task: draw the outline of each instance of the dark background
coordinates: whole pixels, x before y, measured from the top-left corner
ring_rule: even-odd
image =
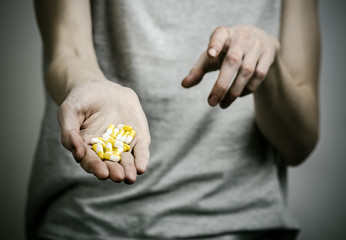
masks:
[[[1,64],[0,79],[0,126],[1,130],[0,145],[0,192],[0,239],[24,240],[24,210],[28,180],[34,152],[38,138],[44,107],[44,93],[41,69],[41,43],[34,16],[32,1],[28,0],[3,1],[0,4],[0,20],[1,28],[0,60]],[[298,167],[289,169],[289,196],[288,203],[290,208],[302,226],[302,230],[299,240],[341,240],[346,239],[346,161],[345,155],[346,115],[344,95],[346,88],[345,74],[346,38],[346,1],[338,0],[320,0],[320,16],[323,48],[322,56],[320,94],[321,104],[321,136],[317,148],[305,163]]]

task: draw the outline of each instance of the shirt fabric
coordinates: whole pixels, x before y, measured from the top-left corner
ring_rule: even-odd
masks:
[[[137,93],[148,120],[152,142],[150,147],[151,157],[146,173],[138,177],[134,185],[117,184],[111,181],[99,181],[96,177],[85,172],[74,160],[71,153],[64,149],[60,141],[60,130],[57,120],[58,107],[46,93],[46,105],[39,142],[31,175],[27,205],[27,230],[29,239],[201,239],[250,239],[262,236],[267,231],[274,230],[295,235],[299,227],[286,207],[286,168],[280,161],[280,156],[264,138],[256,125],[254,117],[254,101],[252,95],[238,99],[226,110],[207,105],[207,98],[219,72],[208,73],[199,85],[190,89],[181,88],[181,81],[196,61],[200,53],[206,50],[210,35],[217,26],[253,25],[263,29],[278,38],[281,2],[277,0],[194,0],[184,1],[162,0],[121,0],[117,1],[91,1],[94,45],[100,67],[109,80],[131,88]]]

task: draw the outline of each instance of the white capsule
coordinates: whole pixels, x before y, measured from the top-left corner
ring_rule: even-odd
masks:
[[[117,128],[120,130],[122,130],[124,126],[124,124],[118,124]]]

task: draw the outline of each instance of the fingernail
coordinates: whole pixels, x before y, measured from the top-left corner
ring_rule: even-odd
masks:
[[[217,52],[215,48],[211,48],[208,50],[208,54],[213,57],[215,57],[217,54]]]
[[[212,106],[216,106],[218,104],[219,100],[219,98],[217,96],[213,95],[212,94],[209,98],[209,104]]]

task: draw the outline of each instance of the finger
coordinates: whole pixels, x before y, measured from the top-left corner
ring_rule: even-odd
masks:
[[[274,60],[274,56],[269,54],[263,54],[260,58],[258,63],[253,77],[251,78],[246,87],[252,92],[254,92],[260,85],[264,80],[266,77],[270,67],[272,64]]]
[[[109,176],[109,171],[107,165],[98,157],[96,153],[89,148],[90,147],[85,146],[86,148],[86,153],[84,157],[82,159],[80,163],[81,166],[86,172],[94,174],[98,179],[103,180],[107,179]]]
[[[209,62],[208,56],[206,53],[202,53],[199,58],[197,62],[194,67],[190,70],[189,75],[184,78],[182,82],[182,86],[186,88],[188,88],[196,85],[201,82],[202,79],[204,75],[207,71]]]
[[[149,148],[149,144],[143,141],[137,143],[136,144],[133,149],[133,153],[134,157],[135,165],[138,174],[142,174],[145,172],[149,162],[150,154]]]
[[[207,52],[210,57],[216,58],[225,47],[230,38],[230,32],[229,28],[222,26],[220,26],[215,29],[210,38],[209,45],[208,43],[208,48]]]
[[[123,181],[125,179],[125,175],[124,168],[118,163],[110,161],[105,160],[104,162],[107,166],[109,171],[109,178],[113,181],[118,183]]]
[[[258,61],[260,56],[260,49],[256,47],[252,47],[244,56],[243,61],[240,68],[238,73],[230,88],[229,88],[224,97],[220,103],[220,107],[225,108],[227,108],[237,97],[241,96],[241,95],[244,90],[246,85],[253,75]]]
[[[188,76],[184,78],[182,82],[182,86],[186,88],[194,86],[200,83],[205,73],[216,70],[220,68],[220,59],[216,57],[218,57],[224,48],[228,48],[228,44],[230,37],[230,30],[226,27],[221,26],[216,28],[211,36],[208,46],[207,52],[202,53],[194,67],[191,70]]]
[[[131,184],[135,182],[136,180],[137,172],[134,163],[134,159],[133,155],[129,152],[124,152],[122,155],[122,157],[120,163],[124,169],[125,175],[124,183]]]
[[[246,86],[240,96],[241,97],[247,96],[248,95],[252,93]]]
[[[64,147],[70,151],[71,151],[73,155],[77,162],[80,162],[86,153],[84,145],[83,140],[80,134],[80,127],[83,120],[83,116],[77,115],[77,111],[73,105],[68,102],[64,102],[59,109],[58,115],[58,119],[61,129],[61,141]]]
[[[231,43],[231,46],[227,52],[225,57],[222,63],[219,75],[217,81],[216,81],[212,90],[208,98],[208,101],[211,106],[216,106],[223,98],[235,74],[238,70],[242,62],[243,55],[243,51],[239,45],[235,42],[235,44]]]

